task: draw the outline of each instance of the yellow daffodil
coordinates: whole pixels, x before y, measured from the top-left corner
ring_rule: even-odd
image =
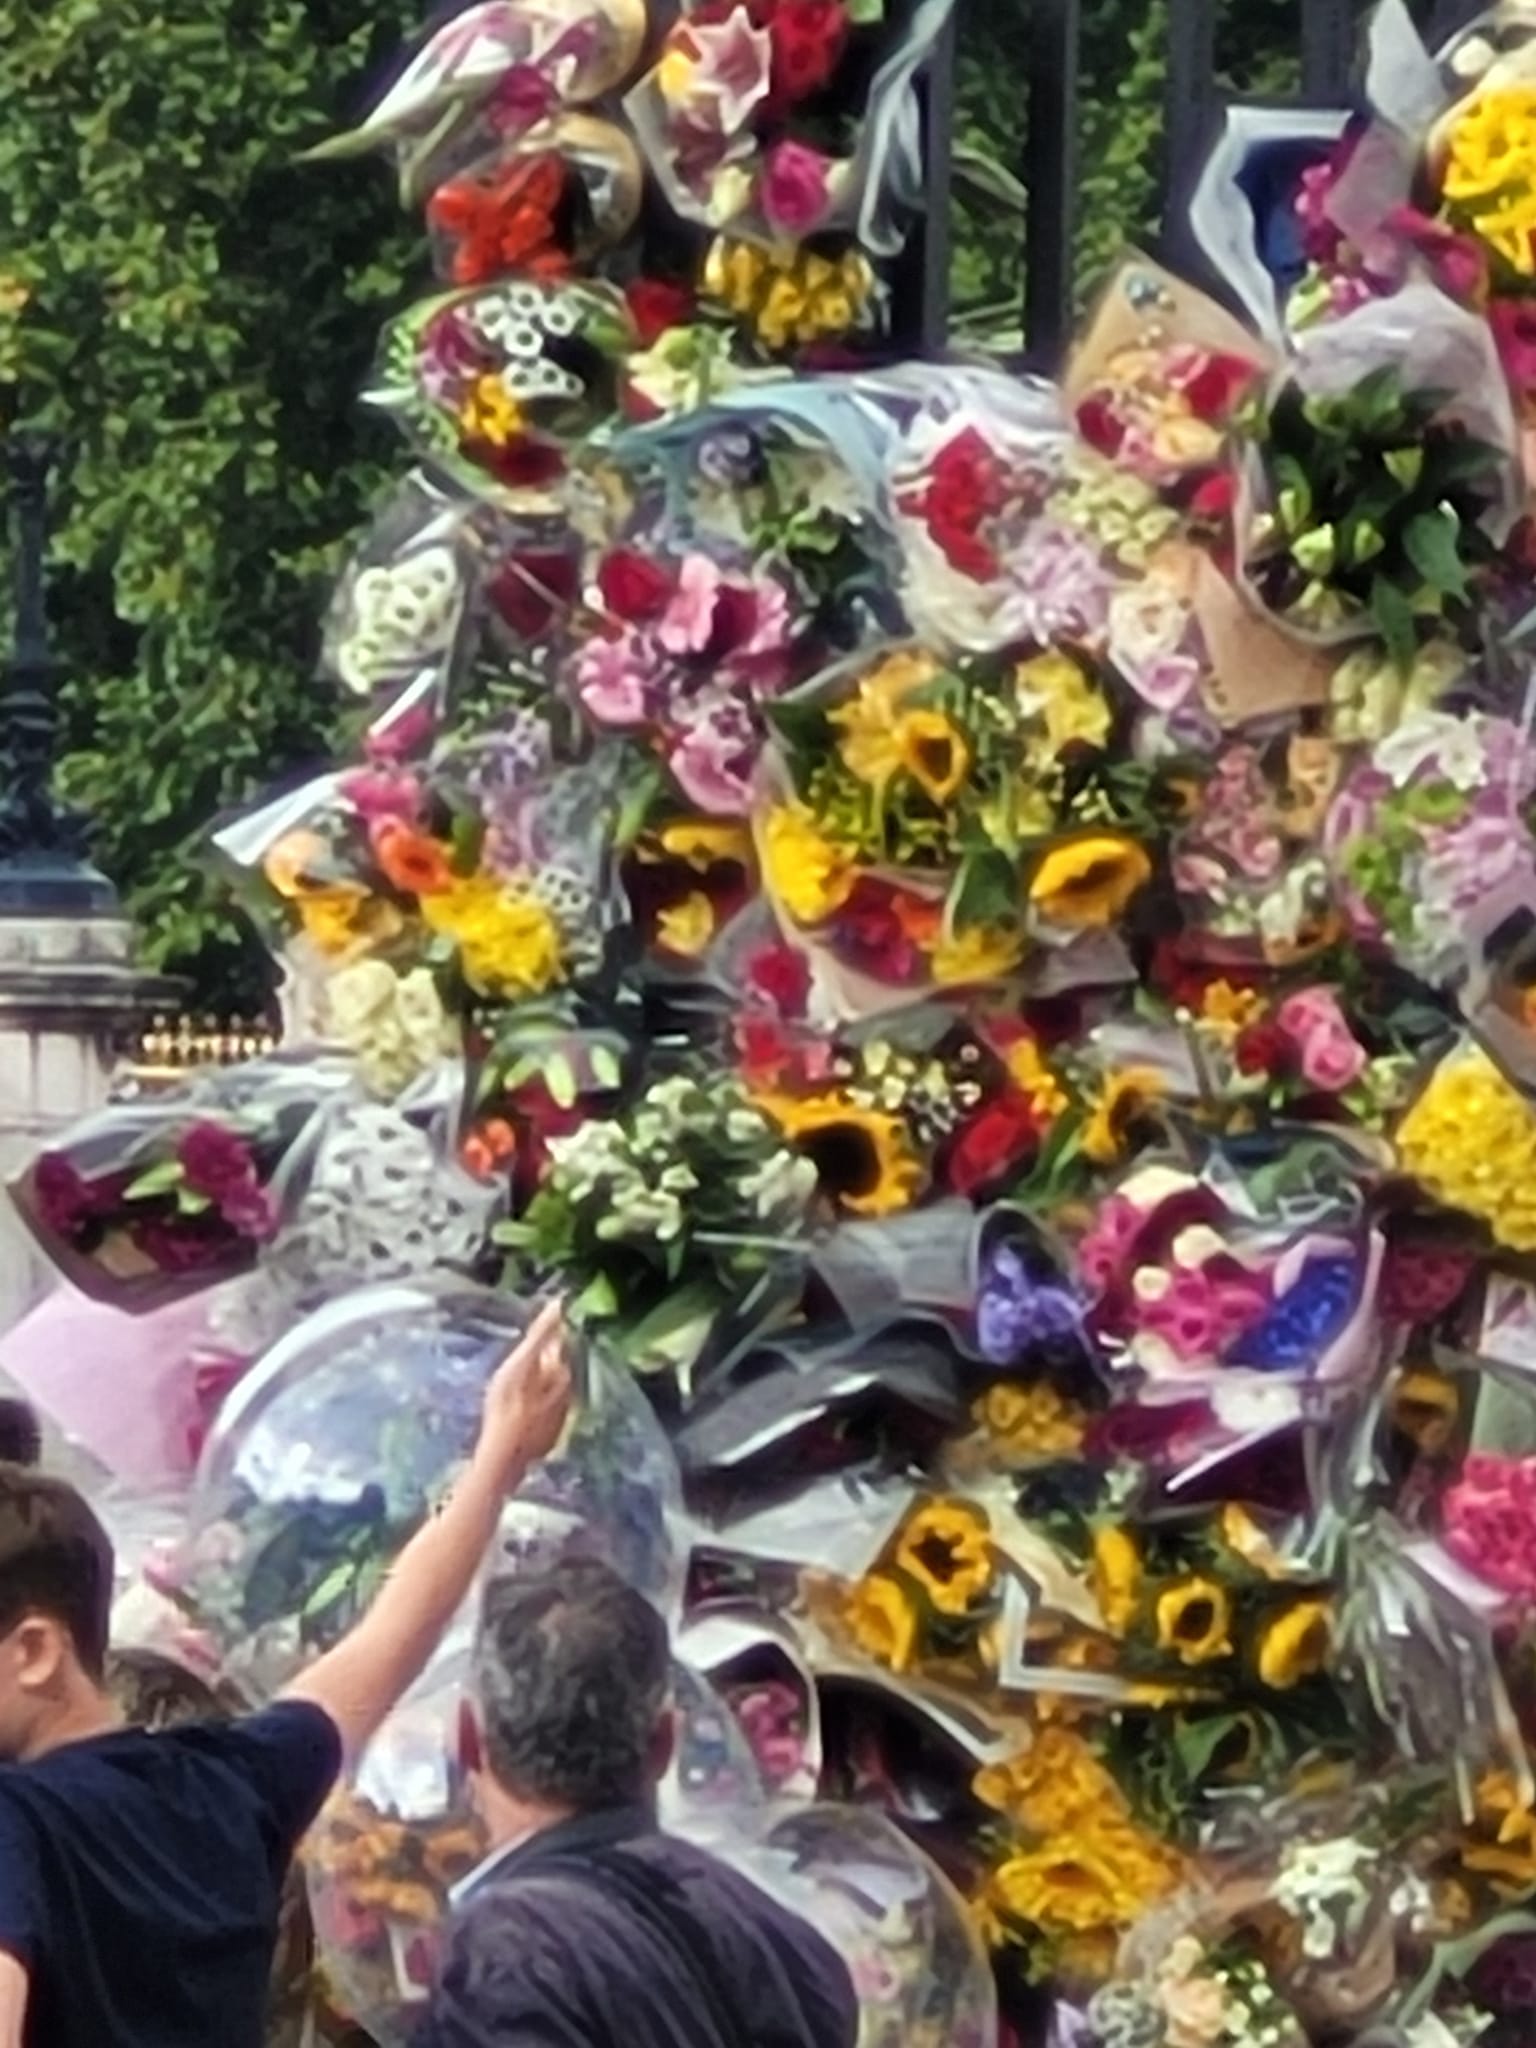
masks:
[[[430,928],[453,939],[458,947],[460,968],[470,986],[484,995],[523,996],[545,993],[559,978],[563,963],[559,930],[547,906],[529,892],[515,888],[493,874],[481,874],[455,881],[449,889],[422,899],[422,917]]]
[[[1026,1459],[1062,1457],[1076,1452],[1082,1445],[1086,1425],[1084,1415],[1044,1381],[1033,1385],[1008,1381],[995,1386],[973,1406],[973,1416],[996,1450],[1008,1456]]]
[[[1268,1688],[1279,1691],[1290,1690],[1326,1668],[1333,1646],[1333,1616],[1330,1604],[1321,1598],[1302,1601],[1266,1624],[1259,1635],[1257,1665],[1260,1681]]]
[[[638,849],[641,858],[654,863],[664,859],[680,861],[699,874],[716,867],[734,865],[750,867],[753,855],[750,831],[742,825],[702,818],[674,821],[645,836]]]
[[[1166,1096],[1166,1086],[1157,1069],[1140,1067],[1126,1069],[1108,1076],[1093,1103],[1080,1137],[1081,1151],[1092,1164],[1110,1166],[1126,1156],[1130,1131]]]
[[[1023,933],[1003,925],[978,925],[941,937],[929,957],[934,980],[942,987],[983,984],[1001,979],[1018,969],[1028,944]]]
[[[812,926],[827,922],[847,901],[859,873],[853,850],[824,832],[805,805],[790,802],[773,810],[764,825],[761,848],[766,881],[771,896],[797,923]]]
[[[970,1612],[992,1589],[994,1570],[989,1518],[979,1506],[967,1500],[936,1500],[918,1509],[905,1524],[898,1539],[896,1565],[919,1586],[939,1613],[959,1618]]]
[[[1264,1014],[1265,999],[1251,989],[1235,987],[1222,978],[1207,985],[1201,1000],[1200,1024],[1224,1045],[1234,1043],[1237,1037]]]
[[[897,1674],[908,1672],[915,1660],[918,1635],[917,1603],[900,1581],[886,1573],[871,1573],[861,1580],[851,1589],[844,1606],[844,1622],[859,1649],[877,1663]]]
[[[1105,1628],[1118,1637],[1130,1628],[1139,1607],[1143,1580],[1141,1551],[1135,1537],[1127,1528],[1105,1524],[1094,1531],[1090,1588],[1100,1610]]]
[[[1450,128],[1442,185],[1442,193],[1478,235],[1524,276],[1536,275],[1536,84],[1519,83],[1480,94]]]
[[[1105,833],[1068,841],[1050,850],[1039,865],[1030,886],[1030,896],[1036,910],[1049,923],[1071,929],[1106,928],[1116,921],[1152,876],[1151,862],[1144,849],[1132,839]]]
[[[907,708],[910,696],[942,671],[932,657],[905,652],[888,657],[861,679],[856,692],[832,714],[829,722],[841,735],[838,752],[849,771],[870,786],[881,790],[903,771],[913,776],[951,773],[954,766],[952,751],[946,751],[950,737],[957,738],[963,751],[966,743],[943,716]],[[924,747],[931,742],[936,750],[932,760],[925,758]],[[955,787],[969,765],[968,749]]]
[[[805,1098],[767,1094],[758,1098],[759,1106],[793,1147],[815,1164],[822,1190],[844,1213],[865,1218],[880,1218],[908,1210],[922,1193],[927,1178],[923,1164],[914,1152],[906,1123],[896,1114],[859,1105],[834,1092]]]
[[[1028,1100],[1037,1113],[1048,1118],[1057,1118],[1070,1108],[1070,1097],[1042,1056],[1038,1042],[1032,1034],[1026,1033],[1009,1046],[1004,1056],[1004,1063],[1014,1085]]]
[[[1230,1635],[1232,1615],[1229,1595],[1218,1582],[1202,1577],[1195,1577],[1175,1585],[1158,1596],[1153,1611],[1159,1649],[1175,1656],[1185,1665],[1196,1666],[1232,1655]]]

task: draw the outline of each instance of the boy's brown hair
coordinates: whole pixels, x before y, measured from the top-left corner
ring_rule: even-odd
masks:
[[[6,1636],[30,1615],[43,1615],[67,1630],[82,1668],[99,1683],[104,1671],[114,1587],[114,1555],[104,1528],[81,1495],[65,1483],[17,1465],[0,1465],[0,1637]]]

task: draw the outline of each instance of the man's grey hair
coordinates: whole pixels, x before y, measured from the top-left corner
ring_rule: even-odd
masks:
[[[589,1813],[649,1799],[656,1732],[670,1692],[670,1652],[666,1625],[654,1608],[607,1566],[593,1561],[571,1561],[536,1575],[493,1580],[485,1595],[476,1652],[476,1686],[484,1727],[487,1768],[499,1784],[516,1796]]]

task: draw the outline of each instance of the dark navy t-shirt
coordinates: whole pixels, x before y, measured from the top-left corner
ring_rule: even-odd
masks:
[[[154,1733],[130,1730],[63,1747],[27,1764],[0,1767],[0,1946],[25,1962],[31,1978],[26,2048],[261,2048],[283,1880],[294,1849],[320,1808],[340,1769],[341,1745],[336,1729],[321,1709],[295,1701],[229,1724],[185,1726]]]

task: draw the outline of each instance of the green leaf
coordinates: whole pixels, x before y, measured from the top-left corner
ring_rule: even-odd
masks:
[[[1404,532],[1404,548],[1410,563],[1431,589],[1449,597],[1464,599],[1467,593],[1467,571],[1460,552],[1461,526],[1459,518],[1450,507],[1442,505],[1434,511],[1423,514],[1410,521]]]
[[[134,1179],[124,1191],[124,1199],[131,1201],[145,1200],[168,1193],[180,1187],[184,1179],[184,1170],[179,1161],[167,1160],[150,1167]]]
[[[593,1076],[599,1087],[609,1090],[616,1090],[622,1083],[622,1063],[611,1047],[599,1045],[592,1050],[590,1062]]]
[[[579,1097],[578,1077],[569,1058],[560,1053],[553,1053],[544,1061],[542,1069],[545,1084],[551,1098],[558,1107],[564,1110],[573,1108]]]
[[[1412,605],[1400,588],[1385,577],[1377,577],[1372,584],[1370,603],[1372,618],[1382,638],[1389,656],[1403,675],[1411,673],[1418,651],[1418,630]]]
[[[968,856],[961,864],[950,898],[948,914],[952,928],[993,925],[1016,920],[1020,913],[1022,892],[1016,866],[1005,854],[989,851]]]

